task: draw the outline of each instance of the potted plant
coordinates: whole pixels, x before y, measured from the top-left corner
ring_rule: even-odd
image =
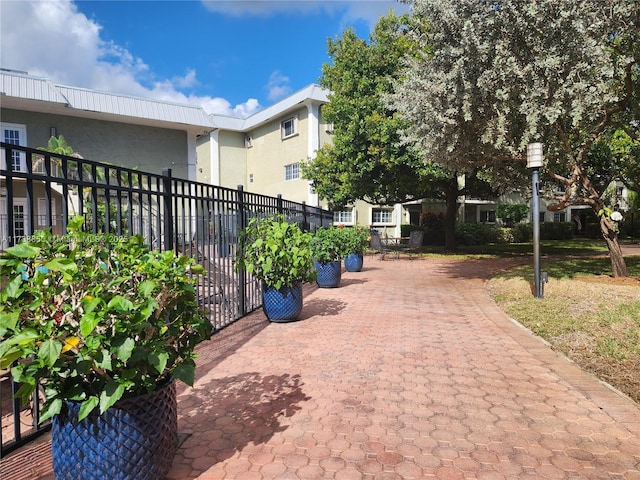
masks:
[[[320,288],[333,288],[339,285],[341,278],[341,263],[344,252],[344,240],[340,230],[334,226],[317,229],[313,236],[311,243],[311,249],[317,272],[317,283]]]
[[[262,218],[252,218],[242,235],[241,240],[243,247],[239,253],[240,257],[236,265],[255,277],[262,283],[262,304],[264,313],[271,322],[287,322],[297,319],[302,309],[302,283],[315,280],[316,276],[310,249],[311,234],[301,230],[297,224],[288,223],[282,214],[274,217]]]
[[[163,478],[170,468],[177,445],[177,410],[174,378],[193,386],[195,372],[194,351],[197,344],[209,338],[212,331],[211,322],[198,306],[194,276],[205,271],[189,257],[149,250],[141,236],[122,238],[111,235],[96,235],[82,232],[84,218],[80,216],[70,220],[66,236],[54,236],[48,231],[41,231],[0,254],[0,276],[4,283],[0,296],[0,368],[11,368],[12,377],[21,385],[16,395],[25,403],[36,388],[43,388],[46,400],[42,408],[41,421],[52,418],[52,456],[56,479],[76,479],[79,471],[88,471],[96,478],[123,478],[152,479]]]
[[[344,261],[345,270],[351,272],[358,272],[362,270],[364,256],[369,240],[369,232],[366,228],[359,226],[352,227],[345,227],[339,228],[343,235]]]

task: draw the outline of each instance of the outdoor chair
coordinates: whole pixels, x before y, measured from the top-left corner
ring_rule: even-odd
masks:
[[[410,259],[412,259],[412,255],[416,253],[422,246],[424,233],[422,230],[415,230],[410,232],[410,236],[407,244],[400,247],[400,252],[408,254]]]
[[[380,259],[383,260],[385,256],[389,251],[387,247],[383,242],[381,238],[379,233],[375,230],[370,230],[370,249],[376,254],[380,253]]]

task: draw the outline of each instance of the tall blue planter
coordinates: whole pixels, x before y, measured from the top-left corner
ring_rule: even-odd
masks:
[[[339,261],[335,261],[324,263],[315,261],[315,267],[317,271],[317,279],[316,281],[319,288],[333,288],[338,287],[341,279],[341,266],[342,262],[338,260]]]
[[[295,320],[301,312],[303,304],[303,296],[301,283],[297,283],[292,286],[283,286],[278,290],[273,287],[269,287],[264,284],[262,286],[262,303],[263,311],[269,320],[273,322],[287,322]]]
[[[99,416],[95,411],[78,423],[77,417],[80,406],[78,402],[66,402],[67,411],[54,417],[52,425],[52,457],[55,480],[92,480],[99,479],[122,480],[157,480],[165,477],[171,467],[177,447],[177,404],[175,382],[170,381],[150,393],[120,400],[111,408]]]
[[[363,254],[350,253],[346,256],[344,260],[345,270],[351,272],[358,272],[362,270],[363,264]]]

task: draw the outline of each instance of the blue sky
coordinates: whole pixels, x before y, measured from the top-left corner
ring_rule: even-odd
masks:
[[[177,102],[200,104],[209,113],[244,116],[255,112],[318,80],[323,62],[328,62],[327,39],[340,36],[346,28],[353,27],[361,38],[368,38],[370,30],[379,18],[390,10],[408,12],[408,6],[392,0],[367,0],[333,1],[296,0],[216,1],[206,0],[142,1],[0,0],[0,67],[48,77],[55,83]]]

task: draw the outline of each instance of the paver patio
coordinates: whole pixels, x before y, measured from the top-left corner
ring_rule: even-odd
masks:
[[[366,256],[363,272],[345,272],[339,289],[307,288],[301,321],[285,324],[269,324],[260,310],[236,323],[200,347],[199,375],[195,388],[179,388],[179,425],[181,444],[168,479],[318,479],[402,478],[477,479],[640,479],[640,407],[554,352],[545,343],[514,322],[494,305],[484,288],[484,278],[497,269],[509,266],[505,261],[464,261],[444,259],[384,260]],[[52,478],[46,441],[4,459],[0,479]]]

